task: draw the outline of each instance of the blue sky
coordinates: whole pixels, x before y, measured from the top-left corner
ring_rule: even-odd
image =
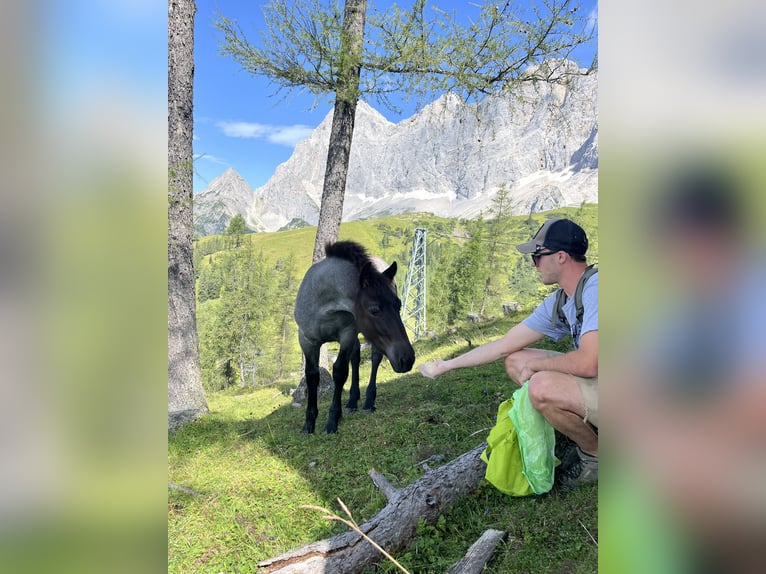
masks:
[[[260,7],[267,1],[249,2],[237,0],[198,0],[195,35],[195,156],[195,193],[203,190],[212,180],[230,166],[235,168],[255,189],[267,181],[278,165],[289,158],[296,142],[305,137],[316,127],[331,109],[331,105],[326,99],[314,107],[315,101],[313,95],[285,92],[275,95],[276,89],[265,79],[247,74],[231,59],[218,54],[220,34],[213,26],[214,17],[219,12],[239,22],[251,43],[258,40],[257,30],[264,26]],[[459,12],[470,4],[469,0],[442,0],[438,6]],[[390,120],[397,121],[413,114],[412,105],[403,106],[403,115],[396,114],[373,104]],[[590,64],[596,46],[592,46],[579,52],[578,58],[583,65]],[[583,0],[582,13],[596,15],[596,3],[592,0]]]

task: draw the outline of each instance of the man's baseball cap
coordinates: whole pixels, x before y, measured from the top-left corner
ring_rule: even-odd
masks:
[[[585,255],[588,248],[588,241],[585,231],[578,225],[569,219],[551,219],[543,224],[530,241],[516,246],[521,253],[536,253],[545,248],[554,251],[564,251],[572,255]]]

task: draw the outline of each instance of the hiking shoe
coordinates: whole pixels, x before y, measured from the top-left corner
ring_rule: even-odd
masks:
[[[555,444],[554,455],[560,462],[560,466],[563,468],[574,462],[576,455],[576,443],[567,436],[555,429]]]
[[[596,482],[598,481],[598,457],[584,453],[578,446],[575,450],[575,456],[568,457],[570,460],[563,461],[556,471],[555,484],[558,489],[565,490],[571,490],[580,485]]]

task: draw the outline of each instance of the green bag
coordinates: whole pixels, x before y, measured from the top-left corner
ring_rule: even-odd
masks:
[[[514,496],[526,496],[532,494],[541,494],[549,491],[553,484],[554,469],[558,462],[554,455],[555,437],[553,427],[532,406],[528,398],[527,382],[512,397],[499,405],[496,426],[491,430],[487,440],[488,445],[480,457],[487,463],[485,478],[501,492]]]
[[[498,409],[497,422],[491,431],[487,440],[488,446],[481,455],[481,459],[488,464],[484,478],[502,492],[514,496],[525,496],[534,493],[522,471],[523,466],[516,430],[509,416],[509,412],[514,403],[514,399],[512,398],[501,403]]]
[[[514,404],[509,413],[509,417],[516,430],[523,468],[522,472],[535,494],[541,494],[549,491],[553,487],[555,466],[559,463],[554,454],[555,446],[555,433],[552,426],[531,404],[528,393],[528,381],[513,394]]]

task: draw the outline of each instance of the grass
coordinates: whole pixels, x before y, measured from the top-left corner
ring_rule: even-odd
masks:
[[[366,473],[372,466],[385,475],[395,487],[404,486],[423,475],[417,463],[437,453],[449,461],[483,441],[493,423],[498,404],[511,395],[515,387],[507,378],[500,363],[449,373],[433,382],[417,374],[395,375],[385,361],[379,376],[377,410],[372,416],[359,413],[344,416],[338,435],[300,435],[305,410],[293,407],[287,385],[218,393],[208,396],[211,414],[169,437],[169,481],[196,491],[196,495],[168,490],[169,572],[254,572],[258,561],[345,530],[342,525],[325,520],[319,512],[299,507],[314,504],[339,512],[336,497],[344,501],[360,524],[375,515],[386,503]],[[487,527],[509,531],[509,542],[499,546],[486,572],[595,572],[597,568],[597,514],[597,486],[582,487],[572,492],[517,499],[501,494],[485,482],[432,525],[421,524],[410,548],[395,557],[412,573],[442,572],[459,559]],[[455,334],[416,343],[418,362],[450,356],[467,350],[466,338],[477,344],[500,336],[522,316],[463,328]],[[317,429],[323,428],[329,405],[329,397],[321,398]],[[398,571],[392,563],[366,568],[366,573]],[[367,363],[362,370],[363,382],[370,371]]]
[[[375,254],[388,261],[408,259],[415,227],[425,227],[435,231],[451,234],[452,230],[460,226],[459,220],[442,218],[428,213],[406,213],[397,215],[341,223],[339,238],[343,240],[355,240],[368,248]],[[316,232],[316,225],[292,230],[248,234],[241,237],[242,242],[250,242],[258,251],[262,250],[267,261],[273,262],[288,253],[295,253],[297,269],[300,275],[310,266]],[[598,204],[585,204],[582,208],[564,207],[546,212],[531,214],[537,224],[542,224],[548,217],[568,217],[578,220],[589,232],[590,247],[589,252],[591,257],[598,252],[598,238],[597,234],[598,212]],[[209,254],[218,252],[216,247],[220,242],[222,236],[208,236],[197,239],[195,248]],[[520,229],[529,216],[511,216],[509,223],[510,230]],[[383,226],[386,226],[396,234],[390,237],[388,247],[382,248]],[[210,254],[202,258],[201,265],[209,264]],[[438,236],[432,236],[429,240],[435,240]],[[528,239],[525,234],[522,240]]]

